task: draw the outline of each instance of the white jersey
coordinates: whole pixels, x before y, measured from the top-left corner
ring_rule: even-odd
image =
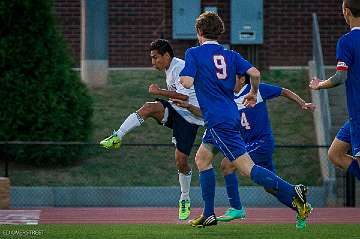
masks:
[[[193,85],[190,89],[186,89],[180,82],[180,77],[179,75],[183,68],[184,68],[185,64],[184,60],[174,57],[171,62],[169,68],[165,70],[166,76],[166,81],[168,90],[172,91],[176,91],[178,93],[188,96],[188,100],[189,104],[199,107],[194,88]],[[201,117],[197,117],[188,110],[184,108],[176,106],[175,104],[169,101],[175,110],[188,122],[192,124],[200,125],[204,125],[204,121]]]

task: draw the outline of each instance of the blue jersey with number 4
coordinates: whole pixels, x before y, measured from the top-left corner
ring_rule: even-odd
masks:
[[[266,104],[266,100],[276,97],[281,96],[282,88],[277,86],[261,83],[258,90],[257,97],[257,102],[255,106],[250,108],[247,108],[242,104],[243,98],[250,90],[250,85],[246,84],[240,91],[240,92],[234,95],[236,104],[238,108],[241,121],[241,127],[240,131],[243,138],[246,144],[249,144],[257,140],[264,139],[268,140],[272,142],[275,141],[273,139],[271,127]]]
[[[238,53],[234,51],[228,50],[216,42],[206,42],[200,46],[194,47],[187,50],[185,56],[185,66],[179,76],[188,76],[194,78],[194,85],[196,94],[205,122],[207,128],[220,127],[226,129],[239,129],[240,125],[240,120],[236,105],[234,101],[233,91],[235,86],[236,75],[242,75],[253,66]]]

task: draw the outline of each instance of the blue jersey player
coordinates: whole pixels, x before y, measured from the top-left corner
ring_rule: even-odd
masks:
[[[314,90],[333,88],[345,82],[347,102],[347,106],[349,115],[349,128],[353,157],[342,153],[343,148],[346,147],[340,139],[335,138],[329,150],[329,159],[337,166],[347,171],[359,180],[360,180],[360,105],[360,37],[360,1],[354,0],[344,0],[342,6],[342,11],[347,24],[351,27],[351,31],[342,36],[338,41],[337,45],[336,54],[337,62],[336,73],[327,80],[322,81],[317,78],[312,79],[309,85]],[[346,130],[346,123],[344,126]]]
[[[251,108],[247,108],[242,104],[243,98],[250,90],[249,79],[248,75],[240,77],[239,78],[236,85],[234,97],[239,111],[241,125],[240,132],[245,144],[246,150],[256,165],[261,166],[275,173],[272,157],[274,149],[274,139],[272,133],[271,125],[266,104],[266,101],[276,97],[283,96],[295,102],[304,110],[314,110],[315,106],[311,103],[306,103],[303,99],[293,92],[285,88],[263,83],[259,84],[259,89],[257,95],[257,101],[255,106]],[[234,172],[236,169],[230,161],[226,158],[224,158],[221,163],[221,169],[225,179],[226,187],[229,200],[231,207],[226,211],[224,215],[217,217],[217,221],[230,221],[237,218],[245,218],[246,215],[245,208],[242,207],[238,190],[238,181],[235,173]],[[305,225],[305,220],[298,218],[297,223],[297,227],[302,229]],[[274,192],[270,189],[264,189],[271,193],[277,197],[277,192]],[[287,205],[291,208],[294,208],[290,205]]]
[[[214,157],[213,150],[218,150],[233,163],[240,173],[251,178],[256,183],[277,192],[287,204],[292,204],[302,218],[306,218],[311,210],[306,201],[307,188],[302,185],[292,185],[277,176],[272,172],[254,163],[246,152],[245,145],[240,135],[240,119],[233,94],[237,75],[249,74],[251,78],[251,89],[244,97],[243,103],[246,107],[255,105],[260,77],[260,72],[236,52],[225,49],[216,41],[224,31],[224,23],[216,13],[206,12],[197,17],[195,25],[200,46],[187,49],[185,56],[185,66],[180,75],[180,80],[186,89],[194,86],[199,105],[204,118],[206,130],[201,144],[195,157],[195,162],[200,173],[200,183],[204,205],[203,213],[198,217],[188,222],[194,227],[203,227],[216,225],[217,221],[214,212],[215,182],[215,176],[212,161]]]

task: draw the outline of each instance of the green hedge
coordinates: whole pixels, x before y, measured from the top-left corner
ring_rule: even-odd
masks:
[[[11,141],[15,140],[28,141],[86,141],[91,133],[92,101],[87,89],[81,82],[77,73],[72,70],[73,63],[62,35],[58,31],[53,14],[53,2],[48,0],[6,0],[0,2],[0,137],[0,141]],[[11,153],[7,149],[2,150],[19,161],[39,165],[61,164],[66,165],[76,160],[80,149],[66,150],[59,146],[57,150],[51,149],[37,150],[33,147],[24,147],[20,150],[15,150]]]

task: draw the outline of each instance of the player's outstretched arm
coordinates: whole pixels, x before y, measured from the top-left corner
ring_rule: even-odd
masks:
[[[305,110],[309,110],[313,111],[316,107],[313,103],[308,103],[305,101],[299,96],[295,93],[288,89],[284,88],[283,87],[281,94],[281,96],[283,96],[298,104],[301,108]]]
[[[160,89],[158,85],[156,84],[151,84],[149,87],[149,93],[154,95],[167,97],[170,98],[184,100],[184,101],[188,100],[188,96],[186,95],[184,95],[175,91],[171,91],[163,89]]]
[[[335,74],[328,79],[323,81],[316,77],[312,78],[309,84],[309,87],[314,90],[327,89],[332,88],[344,83],[347,77],[347,72],[338,70]]]

